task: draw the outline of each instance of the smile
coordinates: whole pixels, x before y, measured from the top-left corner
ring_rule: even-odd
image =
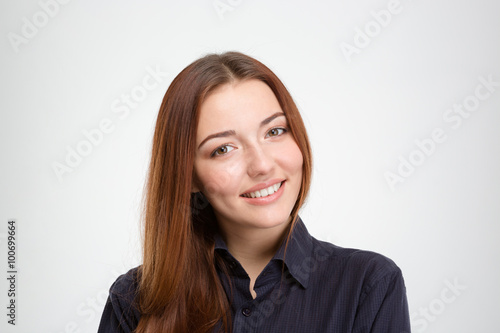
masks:
[[[279,182],[266,188],[252,192],[245,193],[240,196],[242,196],[248,198],[257,198],[266,197],[271,195],[278,191],[282,185],[283,182]]]

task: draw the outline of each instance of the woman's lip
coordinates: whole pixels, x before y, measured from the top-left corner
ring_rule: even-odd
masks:
[[[252,192],[258,191],[264,189],[266,189],[272,185],[280,183],[284,181],[284,179],[272,179],[268,181],[267,182],[258,184],[255,186],[245,191],[242,195],[245,194]]]
[[[272,203],[276,201],[280,198],[283,193],[285,187],[286,181],[283,181],[283,182],[281,186],[277,191],[270,195],[263,197],[256,198],[240,197],[248,203],[254,205],[266,205]]]

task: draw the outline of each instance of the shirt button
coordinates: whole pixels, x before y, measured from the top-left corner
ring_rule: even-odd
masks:
[[[242,310],[242,314],[246,317],[249,317],[251,314],[251,310],[249,308],[245,308]]]

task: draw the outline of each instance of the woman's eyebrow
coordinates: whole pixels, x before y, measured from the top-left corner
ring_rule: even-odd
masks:
[[[228,131],[219,132],[208,136],[202,141],[198,147],[198,149],[200,149],[202,145],[208,141],[209,140],[215,138],[233,136],[231,135],[236,135],[236,132],[233,130],[226,130]],[[260,124],[260,127],[266,125],[276,118],[281,116],[285,116],[284,112],[279,111],[281,112],[277,112],[263,120]]]

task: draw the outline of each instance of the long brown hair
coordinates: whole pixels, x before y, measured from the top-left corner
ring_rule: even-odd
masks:
[[[141,314],[141,319],[136,332],[141,333],[173,332],[177,333],[196,332],[212,332],[219,322],[222,331],[231,331],[230,305],[216,271],[216,265],[220,265],[220,260],[214,252],[213,234],[218,231],[215,218],[207,201],[191,193],[195,150],[195,142],[200,106],[209,93],[219,86],[239,80],[257,79],[263,81],[272,89],[288,121],[290,131],[303,155],[303,167],[301,188],[291,214],[292,229],[297,219],[298,211],[306,197],[310,186],[312,165],[310,146],[304,124],[295,103],[284,85],[273,72],[260,62],[246,55],[234,51],[221,54],[211,54],[197,60],[184,69],[173,81],[166,92],[158,114],[153,140],[152,153],[145,193],[143,212],[144,227],[143,242],[143,263],[140,269],[138,304]]]

